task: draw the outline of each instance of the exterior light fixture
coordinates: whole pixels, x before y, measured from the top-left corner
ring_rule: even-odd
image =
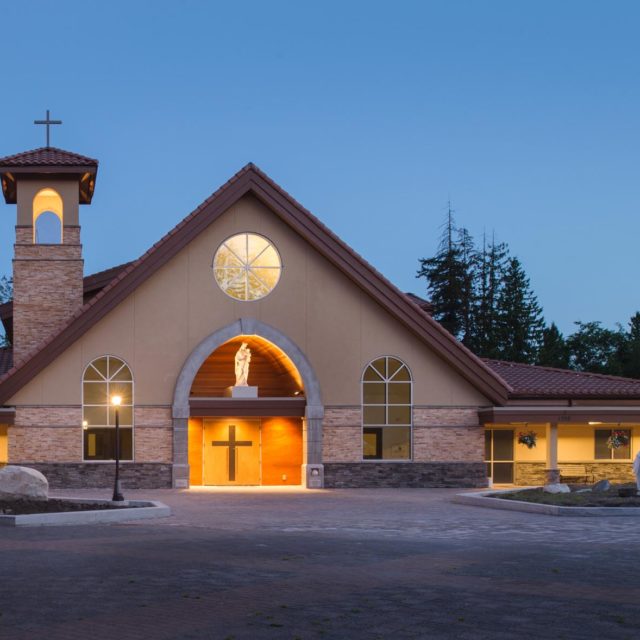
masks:
[[[119,476],[120,456],[120,441],[119,418],[119,410],[122,400],[121,396],[117,395],[113,395],[111,398],[111,403],[115,409],[115,468],[114,489],[112,501],[117,502],[124,501],[121,489]]]
[[[88,427],[88,422],[87,420],[83,420],[82,425],[82,426],[85,431]]]

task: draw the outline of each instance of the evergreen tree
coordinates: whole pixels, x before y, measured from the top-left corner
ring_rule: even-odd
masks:
[[[461,284],[461,306],[460,310],[461,322],[461,342],[471,349],[475,348],[476,324],[476,309],[477,305],[476,288],[478,256],[475,250],[472,236],[466,228],[460,228],[458,232],[458,245],[460,250],[461,270],[462,277]]]
[[[12,299],[13,292],[12,289],[12,279],[5,276],[1,276],[0,279],[0,304],[4,303]],[[4,347],[11,346],[7,338],[4,334],[0,334],[0,347]]]
[[[475,264],[475,279],[476,301],[474,312],[474,334],[472,345],[468,345],[480,356],[493,358],[498,357],[498,348],[499,338],[497,334],[498,318],[497,303],[504,277],[505,265],[508,254],[508,246],[503,243],[496,244],[494,236],[491,242],[487,247],[486,236],[483,236],[483,250],[477,253]]]
[[[580,371],[616,375],[621,375],[623,370],[621,356],[625,348],[626,336],[619,324],[617,329],[613,330],[602,327],[600,322],[596,321],[589,322],[575,322],[579,329],[566,340],[570,353],[570,368]]]
[[[458,240],[459,233],[453,217],[453,211],[449,201],[447,216],[436,255],[428,259],[420,258],[420,266],[416,277],[426,279],[428,294],[433,307],[433,317],[446,329],[459,339],[463,332],[465,324],[462,310],[466,279],[465,267],[462,249]]]
[[[629,328],[625,336],[624,343],[621,350],[620,367],[622,375],[627,377],[640,378],[640,312],[636,312],[630,319],[629,324]]]
[[[556,324],[552,322],[550,326],[544,328],[542,336],[542,343],[538,355],[537,364],[545,366],[560,368],[569,368],[569,351],[564,337],[558,328]]]
[[[502,359],[515,362],[534,363],[542,340],[542,333],[544,326],[541,308],[530,286],[530,282],[519,260],[515,256],[508,259],[502,287],[499,293],[497,306],[498,318],[497,334],[499,341],[497,346],[498,356]]]

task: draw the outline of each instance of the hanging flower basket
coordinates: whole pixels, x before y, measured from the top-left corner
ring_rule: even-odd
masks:
[[[607,440],[607,447],[610,449],[617,449],[630,443],[628,435],[625,431],[617,430],[613,430],[611,436]]]
[[[526,432],[520,432],[518,436],[518,443],[523,445],[530,449],[535,448],[537,441],[537,435],[535,431],[530,431]]]

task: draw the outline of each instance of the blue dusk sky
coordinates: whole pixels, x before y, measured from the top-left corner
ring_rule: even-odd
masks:
[[[638,244],[640,235],[638,160],[640,145],[640,2],[543,1],[297,2],[266,1],[36,2],[2,3],[0,28],[3,56],[0,113],[0,156],[44,146],[44,130],[31,124],[48,109],[65,124],[52,130],[52,145],[100,159],[94,205],[81,209],[86,274],[136,258],[247,162],[255,162],[400,288],[425,295],[425,281],[414,279],[419,258],[434,254],[449,197],[459,220],[480,241],[484,230],[505,241],[524,264],[549,322],[554,319],[565,333],[573,331],[573,320],[599,320],[611,327],[640,309]],[[16,207],[0,205],[0,274],[10,274]]]

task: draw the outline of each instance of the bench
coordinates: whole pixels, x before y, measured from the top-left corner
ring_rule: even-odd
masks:
[[[573,479],[584,478],[585,482],[589,482],[589,476],[591,476],[592,482],[594,478],[593,473],[588,472],[585,464],[559,464],[558,468],[560,475],[560,479]]]

